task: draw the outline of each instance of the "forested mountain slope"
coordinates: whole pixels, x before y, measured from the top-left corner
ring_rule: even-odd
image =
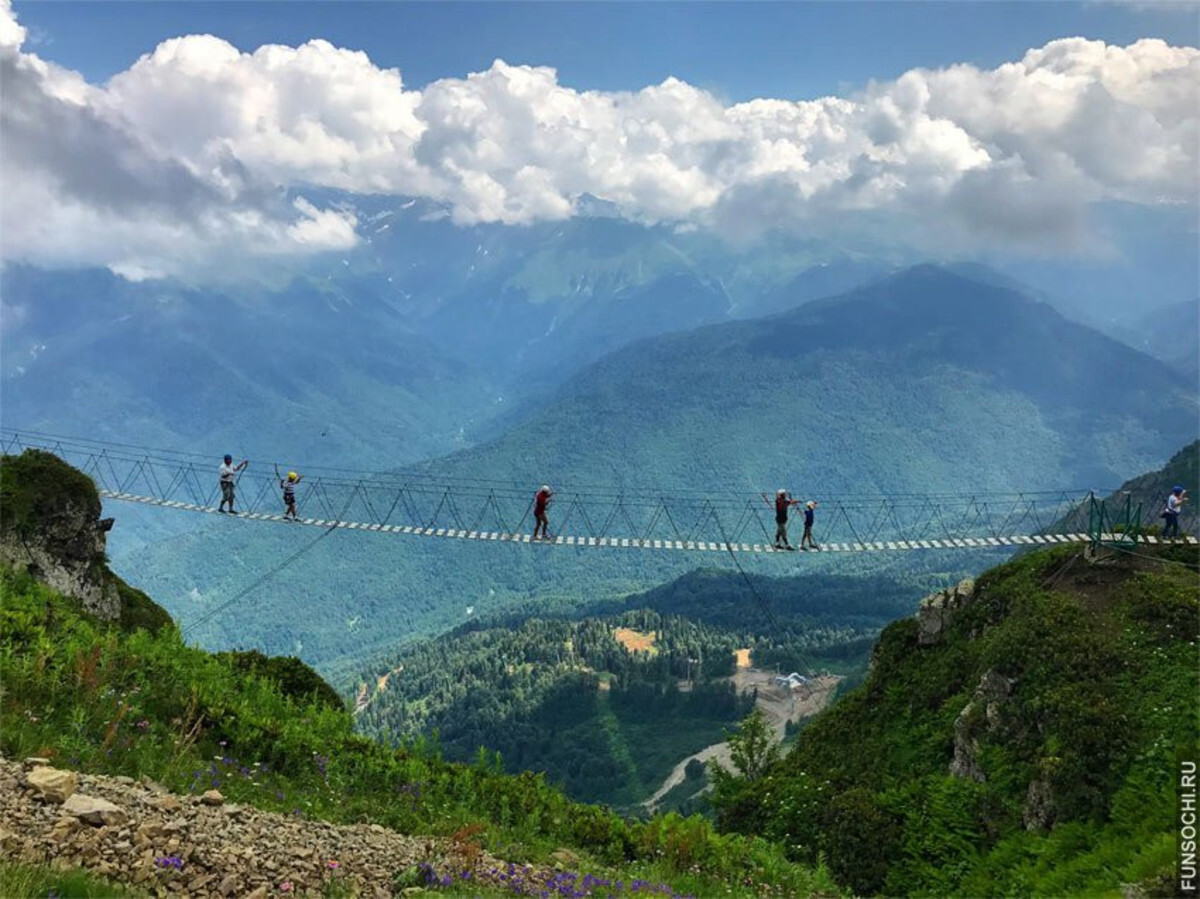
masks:
[[[1163,461],[1163,449],[1195,437],[1197,398],[1185,380],[1162,363],[1063,318],[1043,303],[935,268],[923,266],[776,317],[719,325],[641,342],[603,359],[571,380],[546,407],[489,444],[429,463],[428,470],[447,480],[490,478],[518,484],[601,484],[649,495],[674,489],[736,491],[748,497],[785,485],[800,495],[840,499],[912,493],[1106,486]],[[533,596],[570,602],[613,598],[684,574],[694,563],[688,558],[632,552],[592,553],[486,544],[451,545],[360,534],[338,534],[274,580],[236,613],[216,619],[200,636],[215,646],[241,642],[327,664],[349,652],[364,657],[408,636],[463,622],[468,605],[483,613]],[[298,535],[239,522],[216,521],[199,533],[137,554],[137,577],[184,616],[198,615],[295,550]],[[775,575],[845,572],[847,561],[809,558],[754,569]],[[301,602],[305,616],[281,614]]]
[[[1110,892],[1130,883],[1152,895],[1172,890],[1176,847],[1174,777],[1177,751],[1194,751],[1198,708],[1194,684],[1199,560],[1194,546],[1087,557],[1073,547],[1033,553],[984,574],[956,611],[923,606],[921,615],[888,626],[876,647],[868,680],[802,732],[793,751],[761,778],[731,782],[716,798],[724,828],[768,835],[790,846],[794,858],[814,858],[823,851],[840,883],[859,894],[1072,895]]]

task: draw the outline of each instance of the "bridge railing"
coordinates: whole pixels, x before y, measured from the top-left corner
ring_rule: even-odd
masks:
[[[981,540],[1039,533],[1086,534],[1095,530],[1094,494],[1079,490],[998,493],[817,497],[815,540],[861,545],[890,541]],[[504,534],[530,533],[533,527],[533,485],[527,488],[483,481],[445,483],[435,475],[402,473],[340,474],[334,472],[303,478],[295,489],[300,515],[327,524],[335,521]],[[720,543],[772,544],[775,536],[774,509],[758,494],[632,493],[565,487],[557,490],[550,512],[552,532],[582,537]],[[51,452],[88,474],[106,494],[147,497],[161,503],[210,509],[220,502],[220,486],[212,457],[189,453],[155,450],[79,438],[59,438],[8,429],[0,430],[0,449],[9,454],[33,448]],[[280,485],[271,463],[252,463],[237,477],[236,504],[239,513],[278,514],[283,511]],[[793,545],[799,542],[803,528],[802,507],[794,507],[788,533]],[[1146,526],[1154,523],[1151,510],[1162,500],[1136,499]]]

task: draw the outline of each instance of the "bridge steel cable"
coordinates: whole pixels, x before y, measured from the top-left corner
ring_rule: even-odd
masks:
[[[252,461],[238,478],[236,505],[240,518],[290,527],[312,527],[461,540],[534,544],[526,529],[532,513],[534,485],[413,470],[370,472],[332,468],[307,468],[297,490],[297,504],[305,518],[285,520],[273,461]],[[1016,492],[924,493],[807,497],[819,502],[816,532],[822,551],[833,553],[930,550],[979,550],[1088,542],[1097,538],[1088,520],[1088,500],[1109,491],[1077,489]],[[767,536],[774,532],[774,508],[756,492],[649,491],[643,488],[569,484],[557,488],[550,523],[561,531],[537,545],[722,553],[782,554]],[[213,456],[0,427],[0,450],[9,455],[31,448],[51,452],[89,475],[105,499],[216,515],[219,492]],[[1143,512],[1143,525],[1156,523],[1162,496],[1129,497]],[[1196,511],[1189,508],[1183,524],[1193,530]],[[1099,534],[1100,539],[1117,539],[1120,534]]]

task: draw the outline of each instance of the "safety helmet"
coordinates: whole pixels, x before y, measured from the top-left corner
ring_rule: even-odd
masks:
[[[1184,488],[1181,485],[1177,485],[1173,488],[1172,492],[1177,494],[1182,493]]]
[[[232,460],[232,457],[229,453],[224,456],[224,461],[229,464]]]
[[[817,503],[814,501],[808,501],[806,505],[807,508],[811,509],[816,507]]]
[[[551,492],[551,488],[547,485],[543,484],[540,489],[540,492],[547,493]]]
[[[777,490],[777,495],[782,496],[786,495],[787,493],[786,489],[780,488],[782,489]]]
[[[294,482],[298,480],[298,476],[296,472],[290,471],[287,476],[287,480]]]

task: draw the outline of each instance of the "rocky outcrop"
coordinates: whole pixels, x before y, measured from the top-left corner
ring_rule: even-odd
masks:
[[[1047,830],[1053,825],[1057,817],[1057,807],[1049,781],[1044,777],[1038,777],[1031,782],[1028,789],[1022,816],[1023,825],[1026,830]]]
[[[921,600],[917,613],[918,627],[918,643],[923,646],[937,645],[956,614],[973,601],[975,594],[975,581],[968,577],[952,588],[935,593]]]
[[[100,519],[100,501],[94,485],[88,478],[51,454],[30,450],[17,457],[4,457],[2,472],[3,494],[0,499],[5,508],[0,516],[0,562],[30,575],[55,590],[78,601],[87,612],[107,620],[119,620],[121,612],[120,591],[105,564],[106,534],[112,525],[112,519]]]
[[[949,766],[949,773],[955,777],[971,779],[981,783],[986,781],[986,775],[978,760],[981,738],[985,736],[996,736],[1003,727],[1003,706],[1010,701],[1016,683],[1015,679],[1008,678],[990,668],[983,676],[971,699],[957,717],[954,726],[953,758]]]

